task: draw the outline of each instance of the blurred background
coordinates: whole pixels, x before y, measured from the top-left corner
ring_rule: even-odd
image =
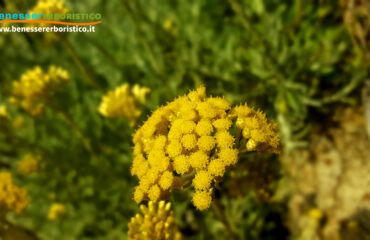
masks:
[[[143,107],[139,125],[159,106],[201,85],[206,86],[209,95],[224,96],[234,104],[245,102],[266,112],[268,118],[278,123],[284,152],[278,156],[250,155],[227,173],[215,196],[221,204],[222,216],[212,209],[202,212],[195,210],[190,201],[190,191],[175,192],[171,198],[178,226],[186,239],[227,239],[231,231],[233,239],[278,240],[288,239],[299,240],[333,239],[363,240],[370,239],[370,85],[369,81],[370,35],[370,2],[366,0],[288,0],[186,0],[182,1],[118,0],[101,0],[79,1],[66,0],[66,6],[70,12],[89,13],[101,13],[103,18],[95,33],[46,34],[42,33],[0,33],[0,104],[7,108],[0,121],[0,170],[11,171],[15,182],[28,190],[29,206],[22,214],[9,212],[3,221],[10,230],[0,236],[4,239],[81,240],[99,239],[110,240],[127,239],[127,222],[140,210],[132,198],[133,189],[138,180],[130,175],[132,159],[132,135],[137,127],[130,127],[129,120],[122,118],[106,118],[97,112],[102,96],[124,83],[137,84],[151,89],[151,94]],[[52,97],[61,110],[47,108],[42,116],[34,117],[10,102],[14,81],[19,80],[23,72],[38,66],[46,71],[52,64],[68,71],[71,80]],[[1,12],[28,12],[38,3],[33,0],[0,0]],[[26,176],[19,171],[20,163],[26,154],[40,157],[38,170]],[[63,205],[63,215],[58,219],[48,216],[51,207],[57,203]]]

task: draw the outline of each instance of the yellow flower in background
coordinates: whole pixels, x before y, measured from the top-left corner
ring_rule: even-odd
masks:
[[[34,156],[31,154],[26,154],[19,163],[18,168],[18,172],[26,176],[38,171],[39,167],[40,157],[38,156]]]
[[[135,126],[136,120],[141,116],[140,104],[145,102],[149,93],[150,93],[150,89],[145,87],[140,87],[139,85],[135,85],[131,88],[129,84],[126,83],[112,91],[110,91],[104,96],[98,110],[103,116],[108,117],[125,117],[129,119],[131,126]]]
[[[142,87],[137,84],[135,84],[132,88],[132,92],[135,99],[141,103],[145,103],[151,91],[150,89],[146,87]]]
[[[29,11],[30,14],[34,13],[38,14],[42,13],[43,14],[65,14],[69,12],[65,5],[65,1],[63,0],[39,0],[35,6],[34,7],[34,8]],[[41,27],[50,26],[50,24],[41,23],[41,24],[36,25]]]
[[[212,201],[213,186],[216,182],[221,180],[226,170],[237,163],[240,146],[236,146],[236,140],[229,130],[233,125],[233,121],[236,120],[236,125],[247,117],[242,114],[246,111],[255,112],[257,125],[250,128],[252,133],[250,138],[256,142],[256,146],[248,151],[256,148],[276,152],[279,142],[275,126],[267,122],[266,118],[261,112],[250,109],[239,109],[240,107],[232,108],[230,102],[223,98],[215,97],[206,97],[206,90],[203,86],[186,95],[178,98],[153,112],[146,122],[137,130],[133,137],[134,147],[134,157],[130,173],[139,177],[139,184],[134,191],[134,200],[138,203],[145,200],[150,200],[154,201],[168,198],[172,190],[181,187],[181,183],[185,184],[187,182],[178,180],[182,178],[192,181],[195,192],[193,196],[193,204],[197,209],[202,210],[208,209]],[[249,123],[240,126],[239,131],[250,126]]]
[[[13,121],[12,120],[12,125],[14,129],[21,129],[23,128],[25,124],[25,120],[23,116],[18,115],[18,117],[17,115]]]
[[[66,213],[66,208],[64,204],[58,203],[53,203],[50,208],[47,216],[49,220],[57,220],[63,217]]]
[[[164,23],[163,25],[163,29],[168,32],[174,36],[176,36],[178,32],[175,26],[173,19],[169,18],[167,18]]]
[[[318,220],[322,219],[323,215],[323,212],[319,209],[317,208],[313,208],[309,210],[308,215],[313,219],[318,221]]]
[[[7,122],[8,114],[6,105],[0,105],[0,128],[2,125],[3,127],[6,122]]]
[[[165,30],[169,31],[170,30],[172,29],[173,25],[173,20],[168,18],[168,20],[167,18],[163,26]]]
[[[13,81],[13,97],[9,100],[14,104],[18,105],[24,109],[30,114],[34,116],[37,116],[43,113],[44,109],[44,101],[48,99],[54,92],[58,88],[62,85],[68,83],[70,79],[69,75],[67,71],[55,66],[50,66],[49,71],[45,72],[38,66],[33,69],[29,70],[22,75],[19,81]]]
[[[32,10],[29,12],[34,13],[39,13],[48,14],[53,13],[53,14],[57,13],[61,14],[65,14],[69,12],[65,5],[65,1],[63,0],[39,0]]]
[[[147,207],[143,205],[140,206],[141,214],[138,214],[134,217],[133,217],[128,225],[128,239],[131,240],[181,240],[182,236],[175,223],[173,212],[171,209],[171,203],[167,203],[167,205],[164,201],[154,202],[150,201]]]
[[[4,104],[0,105],[0,118],[6,118],[8,116],[7,109],[6,105],[2,105]]]
[[[69,10],[65,5],[65,0],[38,0],[37,4],[28,12],[31,14],[43,14],[45,18],[47,15],[47,20],[64,21],[64,19],[58,19],[54,18],[55,14],[61,15],[62,14],[66,14],[70,11]],[[46,45],[47,44],[60,40],[60,36],[65,34],[63,33],[47,32],[43,33],[43,34]],[[28,26],[31,27],[52,27],[53,25],[49,23],[29,23]],[[52,18],[48,17],[53,14]],[[41,18],[40,20],[45,20]]]
[[[22,188],[19,187],[14,184],[12,178],[12,174],[9,172],[0,172],[0,209],[4,208],[7,210],[14,211],[18,212],[18,213],[22,211],[28,206],[27,193],[26,189]]]

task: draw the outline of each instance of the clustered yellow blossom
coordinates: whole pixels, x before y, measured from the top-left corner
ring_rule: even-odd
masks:
[[[65,5],[65,1],[63,0],[39,0],[32,10],[30,10],[30,14],[34,14],[32,13],[39,14],[47,14],[45,15],[52,14],[65,14],[69,12]],[[49,26],[48,24],[43,23],[38,25],[42,27]]]
[[[146,101],[147,97],[150,92],[150,88],[142,87],[136,84],[131,88],[129,84],[126,83],[112,91],[110,91],[104,96],[101,103],[99,107],[99,111],[103,116],[108,117],[121,117],[123,116],[129,119],[131,126],[135,125],[136,121],[141,115],[140,105]]]
[[[12,103],[19,105],[29,113],[34,116],[42,114],[44,110],[44,103],[54,92],[58,88],[62,85],[69,82],[70,77],[67,71],[55,66],[50,67],[48,72],[45,72],[38,66],[33,69],[26,72],[21,76],[20,80],[13,83],[13,97],[10,99]]]
[[[180,232],[176,226],[174,217],[173,212],[171,209],[171,203],[167,203],[167,205],[164,201],[154,202],[150,201],[148,204],[148,207],[141,205],[140,207],[142,214],[138,214],[134,217],[133,217],[128,225],[128,239],[131,240],[181,240],[182,236]]]
[[[48,214],[48,219],[51,220],[57,220],[63,217],[66,213],[66,208],[64,204],[58,203],[53,203],[50,208]]]
[[[27,191],[23,188],[21,188],[17,186],[13,183],[12,176],[10,172],[0,172],[0,209],[11,210],[15,210],[13,211],[19,212],[23,211],[27,206],[28,204],[27,195]]]
[[[139,178],[139,184],[134,191],[134,199],[137,203],[148,199],[154,201],[167,198],[173,189],[180,188],[190,179],[195,190],[193,197],[193,204],[197,209],[202,210],[208,209],[212,201],[212,195],[214,183],[221,180],[226,170],[238,162],[239,147],[235,143],[235,138],[230,131],[233,124],[233,120],[245,117],[239,107],[233,108],[226,99],[217,97],[206,97],[206,90],[203,86],[187,95],[178,98],[153,112],[147,121],[136,132],[133,137],[134,147],[134,156],[131,173]],[[263,139],[256,139],[258,143],[270,145],[270,133]],[[273,136],[278,140],[276,131]],[[266,123],[260,125],[266,128]],[[252,130],[261,130],[259,127]]]
[[[37,171],[38,171],[39,166],[40,156],[35,156],[31,154],[26,154],[26,156],[25,154],[20,162],[19,161],[18,168],[18,172],[26,176],[27,176]]]

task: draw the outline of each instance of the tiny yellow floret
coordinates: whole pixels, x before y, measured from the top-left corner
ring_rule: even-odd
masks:
[[[134,201],[137,203],[139,203],[144,200],[144,193],[141,188],[142,187],[137,186],[136,188],[135,186],[134,197]]]
[[[225,148],[227,149],[222,149],[219,154],[219,157],[220,159],[225,165],[226,166],[234,165],[237,162],[238,158],[238,154],[237,150],[229,148]]]
[[[194,205],[198,210],[202,210],[201,211],[209,208],[212,200],[211,193],[207,191],[196,191],[194,192],[192,200]]]
[[[177,156],[181,154],[182,152],[182,147],[181,143],[176,141],[172,141],[167,147],[167,152],[170,157],[172,157],[172,158]]]
[[[191,150],[195,148],[197,143],[197,138],[195,134],[186,134],[182,137],[181,142],[183,147],[187,150]]]
[[[206,168],[207,164],[208,164],[209,158],[207,154],[205,152],[201,151],[198,151],[194,153],[190,156],[190,164],[193,168],[198,169],[202,169]]]
[[[210,151],[215,147],[216,143],[215,138],[212,136],[201,136],[198,140],[198,145],[199,149],[205,151],[205,152]]]
[[[210,188],[213,179],[211,175],[206,171],[202,170],[202,171],[197,172],[193,180],[193,184],[195,189],[198,190],[205,190]]]
[[[218,120],[213,121],[213,126],[219,131],[224,131],[228,130],[231,126],[232,125],[232,121],[228,119],[222,118],[220,119],[216,119]]]
[[[190,163],[188,157],[184,155],[179,155],[181,156],[177,156],[174,160],[174,169],[177,173],[182,175],[188,172],[190,168]]]
[[[189,121],[183,121],[181,128],[181,130],[183,134],[187,134],[192,133],[195,129],[196,125],[194,121],[187,120]]]
[[[199,121],[196,127],[196,133],[200,136],[204,136],[211,135],[212,131],[213,133],[213,128],[212,123],[208,120],[203,120]]]
[[[167,171],[161,176],[159,183],[160,187],[164,190],[168,190],[171,186],[172,185],[174,180],[174,177],[172,173],[173,172]]]
[[[228,148],[233,146],[235,139],[229,132],[225,131],[220,131],[222,132],[219,132],[215,135],[217,143],[220,148]]]
[[[161,193],[160,187],[157,185],[153,185],[149,190],[148,195],[149,199],[153,201],[157,201],[160,197],[160,193]]]
[[[212,159],[208,166],[208,172],[212,175],[218,177],[220,177],[224,175],[225,169],[226,166],[224,162],[219,159],[214,159],[213,161]]]

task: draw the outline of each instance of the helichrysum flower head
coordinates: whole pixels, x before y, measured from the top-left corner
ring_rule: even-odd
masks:
[[[66,208],[64,204],[58,203],[53,203],[49,209],[48,215],[48,219],[51,220],[57,220],[63,217],[66,213]]]
[[[13,97],[10,99],[12,103],[19,105],[29,113],[34,116],[42,114],[44,109],[44,103],[54,92],[58,88],[62,85],[69,82],[70,76],[69,78],[68,72],[59,67],[53,66],[50,67],[48,72],[44,72],[39,66],[33,69],[29,70],[22,75],[19,81],[13,82]]]
[[[194,188],[193,201],[194,206],[200,210],[204,210],[211,206],[213,187],[216,182],[221,180],[226,170],[238,162],[239,147],[236,143],[235,137],[231,133],[231,129],[234,125],[233,121],[239,120],[238,109],[232,108],[230,103],[226,99],[217,97],[206,97],[205,87],[201,87],[187,95],[178,98],[153,112],[149,118],[137,131],[133,136],[134,148],[134,158],[131,173],[139,177],[139,186],[135,188],[134,199],[138,203],[144,200],[152,200],[165,199],[174,188],[178,188],[179,178],[191,179]],[[251,134],[259,147],[264,145],[264,150],[275,150],[270,146],[278,140],[275,127],[268,122],[262,113],[256,112],[261,123],[253,129],[265,136],[261,139],[256,137],[256,133]]]
[[[135,125],[136,121],[141,115],[140,104],[145,102],[147,97],[150,92],[150,89],[145,87],[140,87],[139,85],[135,85],[131,88],[129,84],[126,83],[112,91],[108,92],[103,98],[101,103],[99,107],[99,111],[103,116],[108,117],[125,117],[129,119],[132,126]]]
[[[13,183],[12,176],[10,172],[0,172],[0,209],[4,209],[10,211],[20,212],[24,210],[27,206],[28,204],[27,195],[27,191],[24,189],[17,186]]]
[[[19,161],[18,168],[18,172],[26,176],[27,176],[37,171],[38,171],[39,167],[40,157],[38,156],[34,156],[31,154],[26,154],[26,156],[25,154],[20,162]]]
[[[176,226],[174,217],[173,212],[171,209],[171,204],[163,201],[155,202],[149,201],[148,206],[140,205],[141,213],[142,214],[138,214],[134,217],[133,217],[128,225],[128,239],[131,240],[178,240],[182,239],[181,233]]]

